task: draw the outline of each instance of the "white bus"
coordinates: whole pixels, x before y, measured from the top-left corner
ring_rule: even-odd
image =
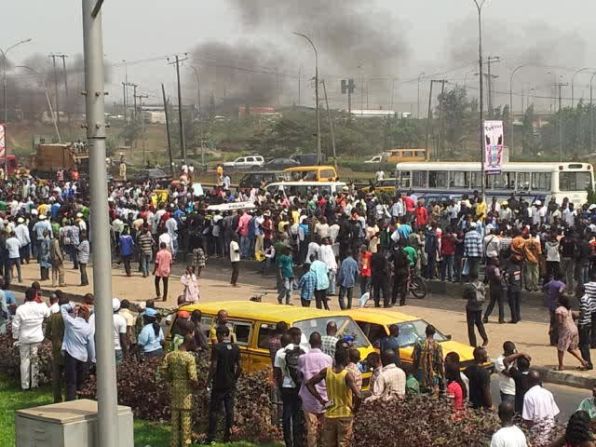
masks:
[[[584,204],[587,200],[587,190],[594,187],[593,167],[590,163],[567,162],[513,162],[504,164],[500,174],[486,176],[485,188],[487,197],[507,198],[512,194],[525,197],[532,202],[536,200],[547,201],[554,197],[559,204],[565,197],[575,204]],[[396,183],[399,190],[412,190],[418,197],[430,199],[459,198],[465,193],[469,194],[475,190],[481,191],[481,175],[479,162],[404,162],[396,165]]]
[[[329,194],[342,192],[347,186],[345,182],[327,182],[305,181],[291,181],[287,182],[276,182],[266,185],[265,190],[272,195],[282,192],[289,196],[294,196],[299,194],[303,196],[309,195],[315,192],[319,194],[325,193]]]

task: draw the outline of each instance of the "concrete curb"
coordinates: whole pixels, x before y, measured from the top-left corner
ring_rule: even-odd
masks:
[[[596,384],[596,377],[591,377],[579,376],[563,371],[557,371],[548,367],[533,367],[541,373],[544,382],[578,388],[592,389]]]

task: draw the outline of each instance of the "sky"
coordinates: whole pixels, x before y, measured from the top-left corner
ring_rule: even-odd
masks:
[[[218,100],[228,95],[242,95],[241,88],[258,89],[264,86],[250,84],[244,76],[258,76],[276,93],[270,102],[286,103],[297,102],[298,78],[300,73],[301,103],[308,104],[312,95],[313,53],[306,41],[291,33],[295,31],[309,34],[319,49],[320,77],[326,79],[331,103],[339,107],[347,100],[339,91],[339,79],[354,77],[357,87],[352,107],[389,108],[415,112],[418,105],[418,76],[423,71],[420,88],[423,108],[428,100],[428,86],[431,79],[448,79],[448,86],[467,84],[471,96],[477,95],[477,13],[473,0],[276,0],[105,0],[103,9],[104,51],[110,70],[108,88],[111,100],[120,101],[122,96],[121,82],[126,78],[139,85],[139,92],[149,94],[149,102],[159,102],[161,81],[171,95],[175,92],[175,70],[165,61],[168,55],[193,53],[182,67],[184,97],[195,98],[196,85],[190,65],[195,65],[204,78],[203,101],[212,93]],[[589,79],[596,68],[596,29],[593,25],[596,2],[584,0],[487,0],[483,8],[484,55],[499,56],[500,61],[493,64],[495,104],[509,103],[509,83],[512,69],[520,64],[534,64],[518,70],[514,80],[514,109],[521,109],[523,93],[535,95],[533,101],[545,109],[555,106],[553,84],[560,81],[564,106],[571,101],[571,80],[576,69],[587,68],[574,77],[574,97],[587,99]],[[9,58],[13,64],[21,63],[34,54],[62,53],[72,56],[82,52],[81,2],[72,0],[20,0],[3,3],[0,48],[5,49],[20,39],[32,38],[31,42],[10,50]],[[222,44],[229,50],[224,64],[221,59],[213,44]],[[253,50],[258,54],[250,59],[240,56]]]

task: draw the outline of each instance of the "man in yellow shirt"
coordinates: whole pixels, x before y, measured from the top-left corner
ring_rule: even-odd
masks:
[[[486,217],[487,213],[487,205],[484,201],[482,197],[479,197],[476,206],[475,211],[476,209],[476,216],[477,220],[481,220],[484,221]]]
[[[353,417],[359,406],[361,398],[353,374],[346,369],[349,359],[347,349],[338,348],[335,353],[335,366],[323,369],[306,383],[307,389],[326,409],[322,435],[322,447],[347,447],[351,445]],[[328,401],[324,400],[314,386],[325,379]]]

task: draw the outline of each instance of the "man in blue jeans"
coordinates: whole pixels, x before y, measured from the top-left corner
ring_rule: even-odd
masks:
[[[216,331],[217,343],[212,347],[211,361],[207,383],[211,385],[211,394],[209,410],[209,423],[206,443],[209,444],[214,441],[217,425],[217,421],[222,405],[225,411],[225,419],[224,442],[229,442],[234,419],[234,397],[236,389],[236,383],[241,373],[240,358],[240,352],[238,346],[231,342],[229,327],[222,325],[217,327]]]

